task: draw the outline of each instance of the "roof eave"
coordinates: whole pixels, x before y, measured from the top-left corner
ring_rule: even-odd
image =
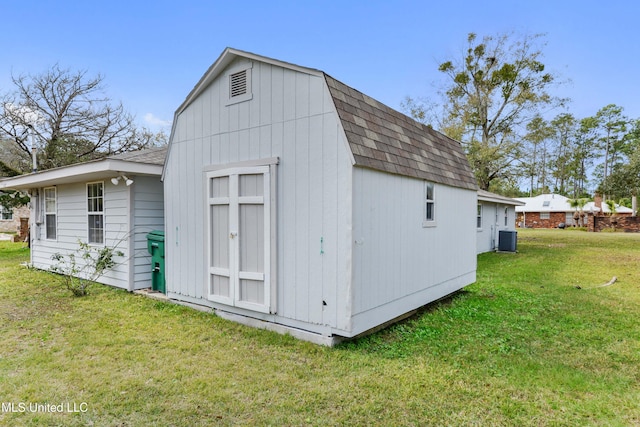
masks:
[[[164,164],[166,167],[172,149],[174,133],[178,117],[226,68],[232,61],[239,57],[244,57],[251,60],[264,62],[273,65],[318,76],[325,75],[322,71],[282,61],[236,49],[227,47],[207,70],[193,88],[182,103],[175,111],[170,135],[167,154]],[[166,172],[164,169],[161,175],[161,180],[164,181]]]
[[[522,202],[511,199],[511,200],[504,198],[499,198],[483,196],[478,195],[478,200],[481,201],[490,202],[515,206],[523,206],[526,205]]]
[[[0,181],[0,189],[10,189],[23,190],[31,188],[72,183],[97,179],[112,177],[122,174],[157,176],[161,176],[163,165],[148,164],[112,159],[106,159],[99,161],[80,164],[33,173],[10,178]]]
[[[483,201],[497,203],[502,204],[506,204],[514,206],[523,206],[526,204],[519,200],[498,194],[487,191],[486,190],[478,189],[477,194],[478,201]]]
[[[258,61],[281,67],[318,76],[324,75],[322,71],[297,65],[233,48],[227,47],[212,65],[208,69],[199,80],[183,102],[176,111],[175,116],[179,115],[189,105],[221,74],[232,61],[239,57],[243,57],[254,61]]]

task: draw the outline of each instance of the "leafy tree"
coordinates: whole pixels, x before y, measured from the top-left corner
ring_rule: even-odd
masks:
[[[574,224],[581,227],[586,226],[586,222],[584,219],[586,215],[583,208],[589,202],[589,198],[574,198],[568,200],[570,207],[575,209],[574,218]]]
[[[8,177],[20,175],[22,170],[28,170],[28,165],[27,163],[28,159],[24,153],[9,140],[0,138],[0,177]]]
[[[549,155],[548,148],[548,144],[549,140],[553,134],[553,130],[549,123],[538,114],[526,126],[527,133],[524,138],[525,148],[521,162],[525,177],[529,178],[529,195],[530,197],[540,189],[547,187],[547,168]]]
[[[448,83],[445,92],[446,119],[454,129],[462,129],[459,138],[465,145],[468,156],[481,188],[488,189],[494,179],[512,178],[517,173],[515,166],[520,156],[519,135],[523,126],[544,108],[557,106],[563,101],[550,95],[548,91],[556,82],[556,77],[546,70],[541,60],[542,54],[540,43],[541,35],[527,35],[514,39],[511,35],[487,36],[480,41],[472,32],[467,39],[468,45],[463,57],[456,61],[448,60],[439,65],[439,70],[447,76]]]
[[[553,161],[556,192],[560,194],[567,194],[567,185],[572,178],[575,177],[575,173],[577,165],[575,161],[574,151],[575,145],[575,134],[577,122],[573,115],[566,113],[562,113],[555,117],[551,122],[551,126],[553,130],[555,142],[555,146],[554,161]]]
[[[24,205],[29,202],[30,198],[24,193],[13,190],[4,190],[0,192],[0,205],[5,209],[10,210],[17,207]]]
[[[154,143],[156,136],[145,130],[136,129],[133,116],[126,112],[121,103],[113,103],[106,95],[104,89],[104,78],[100,75],[89,77],[85,71],[72,72],[56,65],[41,74],[12,76],[15,91],[1,95],[0,101],[0,138],[9,139],[21,152],[23,157],[30,158],[32,143],[38,148],[38,169],[46,169],[98,158],[115,153],[143,148]],[[0,160],[0,170],[14,169],[3,160]]]
[[[623,137],[623,145],[622,150],[625,155],[629,158],[640,148],[640,119],[636,119],[634,120],[628,120],[627,127],[628,131]]]
[[[592,162],[595,157],[595,148],[596,144],[598,123],[596,117],[587,117],[580,120],[575,135],[576,142],[574,150],[574,161],[576,166],[574,171],[575,177],[573,193],[573,197],[584,197],[587,193],[587,183],[588,179],[587,174],[588,169],[592,166]]]
[[[640,149],[636,149],[632,154],[628,163],[619,167],[603,181],[599,188],[600,192],[616,199],[628,197],[629,195],[636,196],[640,195]]]
[[[623,108],[614,104],[610,104],[597,111],[596,118],[602,133],[599,140],[601,149],[604,153],[602,180],[604,181],[617,165],[620,154],[624,152],[625,137],[629,123],[629,119],[622,114]]]
[[[12,141],[0,140],[0,177],[9,177],[19,175],[23,161],[19,153],[11,143]],[[16,207],[22,206],[29,202],[29,197],[24,193],[12,190],[2,190],[0,193],[0,206],[7,210],[11,210]]]

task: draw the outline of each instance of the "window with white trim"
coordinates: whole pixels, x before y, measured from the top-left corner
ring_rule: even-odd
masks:
[[[0,220],[12,220],[13,218],[13,210],[9,208],[5,208],[4,206],[0,205]]]
[[[425,210],[424,208],[423,226],[431,226],[435,225],[435,187],[434,183],[430,182],[425,182],[425,197],[424,202]]]
[[[482,229],[482,204],[478,203],[477,208],[477,227],[478,229]]]
[[[44,205],[45,227],[45,238],[51,240],[55,240],[57,237],[57,193],[55,187],[49,187],[44,189]]]
[[[550,212],[540,212],[540,219],[550,219]]]
[[[87,183],[87,202],[88,224],[88,243],[103,244],[104,242],[104,186],[103,182]]]
[[[504,211],[504,225],[505,227],[508,226],[508,208],[509,207],[505,206]]]

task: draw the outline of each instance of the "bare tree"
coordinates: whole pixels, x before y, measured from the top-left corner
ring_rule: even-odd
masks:
[[[126,112],[121,103],[115,103],[105,94],[103,75],[88,76],[86,71],[73,72],[55,65],[41,74],[12,76],[15,91],[3,95],[1,99],[0,124],[0,138],[10,139],[24,154],[29,155],[32,143],[38,148],[38,168],[46,169],[102,157],[108,155],[142,148],[153,143],[155,136],[146,130],[136,128],[133,116]]]

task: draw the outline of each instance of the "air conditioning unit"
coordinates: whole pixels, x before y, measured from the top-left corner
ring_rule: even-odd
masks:
[[[517,231],[509,231],[503,230],[499,232],[499,241],[498,250],[504,252],[516,252],[517,246]]]

